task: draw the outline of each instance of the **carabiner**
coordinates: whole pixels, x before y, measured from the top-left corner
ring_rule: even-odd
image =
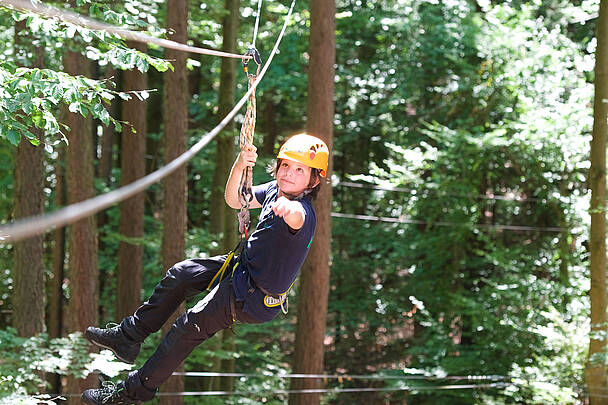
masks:
[[[248,74],[248,64],[249,58],[245,57],[250,56],[255,62],[258,65],[256,75],[259,74],[260,67],[262,63],[261,57],[258,51],[255,47],[249,47],[242,60],[243,68],[244,72]]]

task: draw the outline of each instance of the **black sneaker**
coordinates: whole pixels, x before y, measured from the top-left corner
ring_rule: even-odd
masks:
[[[85,332],[85,337],[94,344],[100,347],[111,350],[118,359],[126,363],[133,364],[139,353],[141,344],[134,341],[124,334],[121,329],[120,325],[116,325],[116,326],[104,329],[89,326]]]
[[[124,383],[122,381],[116,385],[110,382],[104,382],[102,388],[94,389],[89,389],[83,392],[81,397],[84,402],[90,405],[115,405],[122,404],[126,405],[137,404],[141,404],[141,401],[130,399],[126,394]]]

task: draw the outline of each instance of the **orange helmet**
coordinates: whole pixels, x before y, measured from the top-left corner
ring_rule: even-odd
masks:
[[[286,159],[298,162],[313,168],[320,169],[320,176],[325,177],[328,166],[329,150],[325,142],[318,138],[305,133],[301,133],[291,136],[282,146],[277,157],[279,159]]]

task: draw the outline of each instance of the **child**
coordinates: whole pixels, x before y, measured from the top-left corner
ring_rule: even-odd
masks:
[[[214,286],[210,293],[177,319],[154,353],[141,368],[130,373],[125,381],[97,389],[86,390],[81,397],[87,404],[127,404],[151,400],[159,387],[200,343],[237,321],[244,323],[260,323],[272,320],[283,306],[287,293],[292,285],[307,254],[314,234],[317,219],[311,201],[319,191],[322,177],[326,176],[329,152],[325,143],[316,137],[302,133],[290,137],[280,149],[274,171],[274,181],[254,187],[250,208],[263,208],[255,231],[251,234],[235,265],[227,255],[204,259],[198,258],[183,261],[170,268],[151,296],[134,314],[123,319],[120,325],[106,329],[88,327],[85,333],[86,338],[98,346],[112,350],[118,359],[128,363],[134,363],[144,339],[159,329],[184,300]],[[241,174],[245,168],[255,166],[257,155],[253,146],[248,150],[241,151],[232,168],[225,190],[225,202],[232,208],[241,208],[238,195]]]

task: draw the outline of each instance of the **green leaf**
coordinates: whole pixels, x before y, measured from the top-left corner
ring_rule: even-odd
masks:
[[[147,72],[149,68],[149,64],[147,60],[143,57],[140,56],[136,61],[136,65],[137,67],[140,72]]]
[[[74,102],[70,104],[68,108],[70,112],[74,113],[78,113],[80,108],[80,103],[78,102]]]
[[[104,109],[104,110],[99,113],[98,117],[102,122],[104,125],[108,126],[110,123],[110,116],[107,110]]]
[[[15,146],[16,146],[20,143],[21,136],[17,130],[11,128],[6,132],[6,136],[9,142]]]

